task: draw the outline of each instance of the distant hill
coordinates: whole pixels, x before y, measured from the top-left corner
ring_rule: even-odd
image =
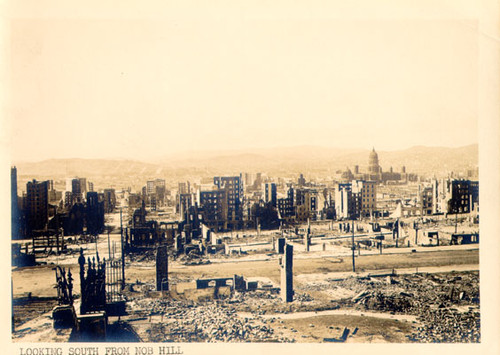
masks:
[[[478,166],[478,144],[455,148],[439,147],[431,147],[417,146],[402,151],[386,152],[379,153],[380,165],[386,169],[390,166],[397,167],[406,166],[408,172],[424,173],[428,173],[444,171],[458,171]]]
[[[84,159],[77,158],[75,159],[52,159],[31,163],[25,162],[17,164],[18,173],[23,175],[28,174],[40,176],[85,176],[89,174],[102,176],[109,175],[143,173],[147,172],[154,173],[159,169],[158,165],[129,160]]]
[[[36,162],[24,162],[17,164],[18,174],[24,178],[53,179],[77,176],[104,181],[108,179],[145,184],[144,179],[159,177],[170,177],[181,180],[186,176],[210,176],[210,174],[233,174],[241,172],[266,172],[270,174],[282,174],[314,171],[318,173],[324,171],[329,173],[358,165],[361,171],[365,170],[368,164],[368,157],[371,149],[344,149],[313,146],[299,146],[295,147],[272,148],[248,150],[189,152],[173,156],[152,162],[144,162],[135,160],[87,159],[53,159]],[[382,169],[387,172],[392,166],[395,171],[400,171],[402,165],[406,166],[407,172],[431,174],[446,171],[460,171],[476,167],[478,163],[478,146],[476,144],[457,148],[416,146],[408,149],[396,151],[377,151]]]
[[[298,168],[302,167],[312,169],[344,169],[358,164],[361,170],[368,165],[368,157],[371,149],[350,149],[328,148],[313,146],[292,147],[261,149],[249,151],[235,151],[231,153],[217,152],[192,152],[182,158],[162,159],[159,164],[166,164],[172,167],[190,167],[199,166],[215,168],[238,169],[242,171],[254,170],[263,171],[274,168]],[[407,171],[426,172],[440,171],[444,169],[451,171],[478,166],[478,144],[455,148],[431,147],[418,146],[398,151],[377,151],[382,169],[387,172],[392,166],[395,171],[400,171],[402,166],[406,166]]]

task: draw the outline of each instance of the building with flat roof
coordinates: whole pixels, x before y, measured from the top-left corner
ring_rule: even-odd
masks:
[[[377,208],[376,181],[353,180],[351,183],[352,187],[352,192],[355,197],[356,203],[356,210],[355,214],[358,216],[364,216],[362,217],[370,216]]]
[[[46,229],[48,218],[48,181],[39,182],[35,180],[27,183],[26,201],[27,229],[28,235],[31,236],[35,230],[42,230]]]
[[[340,183],[336,185],[335,194],[335,201],[336,215],[338,219],[356,219],[360,217],[367,217],[373,214],[377,208],[377,200],[376,181],[354,180],[348,183]]]
[[[227,228],[228,205],[227,204],[227,192],[224,190],[219,189],[211,191],[199,191],[199,195],[198,197],[200,206],[202,210],[202,217],[203,223],[210,227],[216,230],[223,230]]]
[[[18,188],[17,181],[17,169],[15,166],[11,168],[11,238],[16,239],[21,238],[21,215],[19,205],[19,200],[17,192]]]
[[[271,203],[272,207],[277,207],[277,187],[275,183],[265,183],[265,187],[264,200],[265,203]]]

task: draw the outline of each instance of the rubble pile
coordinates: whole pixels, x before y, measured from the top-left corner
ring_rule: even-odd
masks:
[[[475,272],[465,272],[463,273],[402,275],[383,278],[368,278],[360,279],[350,278],[335,283],[337,287],[349,288],[359,293],[343,304],[365,310],[369,310],[403,314],[416,315],[421,324],[409,338],[413,341],[422,342],[480,342],[479,283],[479,274]],[[466,307],[466,312],[458,309]]]
[[[182,255],[175,260],[179,262],[183,265],[203,265],[210,264],[210,260],[206,258],[204,258],[198,254],[196,253],[191,252],[187,255]]]
[[[269,311],[274,312],[279,312],[281,308],[285,308],[278,294],[274,294],[268,291],[262,291],[258,290],[253,292],[234,293],[232,297],[228,302],[230,304],[238,311],[251,312],[254,314],[265,314]]]
[[[412,295],[403,292],[397,293],[387,293],[375,291],[370,292],[366,292],[361,296],[357,296],[352,300],[356,302],[355,303],[363,305],[366,309],[389,312],[407,313],[411,313],[410,310],[412,310],[413,306],[411,299]]]
[[[223,300],[209,299],[202,302],[196,302],[186,299],[160,298],[131,294],[129,300],[129,313],[139,321],[149,322],[144,340],[154,342],[284,342],[294,341],[273,330],[274,323],[280,314],[299,312],[328,310],[342,308],[417,316],[417,322],[413,322],[413,330],[406,335],[410,342],[480,342],[479,285],[479,272],[455,272],[439,274],[382,275],[363,277],[351,277],[341,280],[329,280],[325,282],[305,283],[296,288],[293,302],[284,303],[276,289],[259,289],[249,292],[232,292],[228,298]]]
[[[137,252],[129,251],[127,255],[127,261],[134,262],[155,262],[156,258],[156,251],[153,247],[148,249],[144,248]]]
[[[418,318],[422,322],[423,326],[418,327],[416,331],[408,338],[413,341],[420,342],[434,343],[441,342],[469,342],[476,343],[480,342],[480,314],[471,309],[464,313],[459,312],[458,310],[445,308],[441,309],[429,309]]]
[[[316,300],[308,294],[300,291],[296,291],[292,302],[288,303],[283,302],[279,293],[274,293],[267,291],[258,290],[253,292],[235,293],[229,301],[239,311],[250,312],[254,315],[275,314],[285,314],[293,312],[318,311],[335,308],[332,304],[325,304],[319,300]]]
[[[140,302],[140,307],[149,306],[152,314],[161,314],[164,321],[153,323],[147,331],[150,342],[269,342],[288,342],[288,339],[275,335],[273,329],[266,323],[275,321],[265,319],[261,317],[243,318],[238,316],[234,307],[214,302],[196,305],[181,303],[177,301],[154,300],[144,300]]]
[[[299,302],[312,302],[313,300],[313,299],[309,294],[300,292],[296,292],[294,296],[294,300],[295,300]]]

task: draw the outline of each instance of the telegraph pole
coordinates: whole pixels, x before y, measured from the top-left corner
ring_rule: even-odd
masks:
[[[417,246],[418,238],[418,231],[419,229],[418,220],[415,220],[415,246]]]
[[[354,235],[354,218],[352,221],[352,267],[354,273],[355,271],[355,252]]]
[[[108,255],[110,261],[111,259],[111,254],[110,237],[110,226],[108,226],[110,225],[106,226],[107,231],[108,245]]]
[[[123,236],[122,217],[122,207],[120,207],[120,234],[121,240],[120,238],[121,244],[121,257],[122,285],[121,284],[122,291],[125,287],[125,258]]]

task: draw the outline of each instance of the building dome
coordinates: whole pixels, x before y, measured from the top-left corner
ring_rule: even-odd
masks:
[[[353,180],[354,178],[354,176],[349,168],[346,169],[346,170],[342,172],[341,177],[342,180],[347,182]]]
[[[380,171],[379,166],[378,155],[373,148],[372,152],[370,152],[368,165],[369,167],[369,173],[374,174],[380,173],[378,172]]]

